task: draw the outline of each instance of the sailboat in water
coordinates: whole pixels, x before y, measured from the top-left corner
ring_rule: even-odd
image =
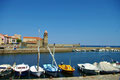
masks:
[[[34,76],[40,77],[42,73],[44,73],[43,67],[42,69],[39,65],[40,53],[40,48],[39,50],[40,46],[40,39],[39,39],[38,52],[37,61],[37,65],[31,66],[30,69],[31,74],[36,75]],[[40,29],[39,31],[39,38],[40,36]]]
[[[54,57],[55,49],[55,45],[54,43],[53,54],[51,51],[49,47],[47,46],[48,49],[51,55],[53,60],[52,63],[53,64],[44,64],[43,66],[46,73],[46,74],[56,77],[58,72],[58,67]]]

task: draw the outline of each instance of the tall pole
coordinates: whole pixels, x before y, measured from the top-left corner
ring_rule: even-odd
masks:
[[[38,50],[37,63],[37,71],[39,71],[39,65],[40,53],[40,28],[38,32],[39,32],[39,41],[38,46]]]
[[[53,45],[53,54],[52,54],[54,57],[55,49],[55,42]],[[54,63],[54,59],[52,62],[52,66]]]

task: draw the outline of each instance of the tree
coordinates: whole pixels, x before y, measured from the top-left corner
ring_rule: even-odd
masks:
[[[17,39],[17,43],[19,43],[23,41],[21,39]]]

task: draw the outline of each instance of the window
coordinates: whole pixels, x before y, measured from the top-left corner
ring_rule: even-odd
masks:
[[[15,39],[13,39],[12,42],[15,42]]]

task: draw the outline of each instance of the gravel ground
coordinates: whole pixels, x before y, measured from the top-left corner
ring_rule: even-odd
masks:
[[[20,79],[23,80],[120,80],[120,74],[112,74],[108,75],[103,75],[91,76],[77,77],[70,77],[56,78],[52,78],[38,79]],[[14,78],[13,80],[15,80]]]

